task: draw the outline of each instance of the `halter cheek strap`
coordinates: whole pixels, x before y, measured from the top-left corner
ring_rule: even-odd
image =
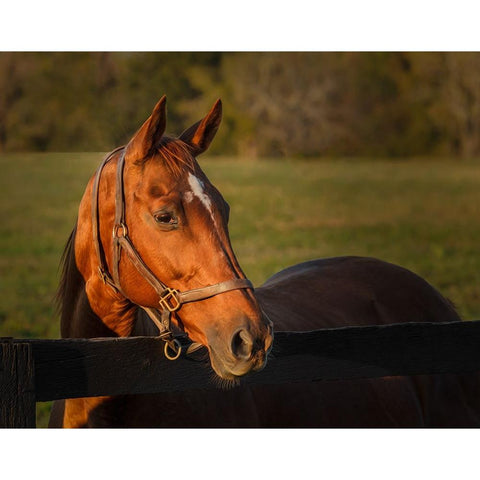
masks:
[[[169,287],[159,280],[145,263],[129,238],[125,215],[125,206],[123,174],[125,159],[125,147],[119,147],[110,153],[103,161],[96,173],[92,190],[92,224],[93,240],[98,262],[98,273],[104,283],[128,298],[122,290],[119,271],[122,250],[124,250],[131,262],[143,277],[157,292],[159,307],[155,308],[138,305],[144,310],[159,329],[159,336],[166,342],[164,351],[167,358],[173,360],[177,359],[183,352],[190,353],[200,348],[201,344],[191,342],[186,347],[181,343],[184,337],[174,336],[171,330],[171,314],[179,310],[183,304],[203,300],[230,291],[240,289],[253,289],[252,283],[247,279],[235,278],[222,282],[204,287],[182,292]],[[99,231],[99,184],[102,171],[107,162],[118,152],[123,149],[118,161],[116,173],[115,218],[112,234],[113,240],[113,260],[112,277],[109,272],[101,242]]]

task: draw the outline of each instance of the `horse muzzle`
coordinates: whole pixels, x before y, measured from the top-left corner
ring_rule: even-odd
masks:
[[[230,337],[229,341],[223,342],[218,338],[209,339],[209,348],[211,364],[214,370],[221,378],[229,380],[235,380],[249,373],[259,371],[265,367],[268,355],[271,350],[273,342],[273,330],[270,324],[266,328],[259,332],[253,332],[246,328],[240,328],[234,331]]]

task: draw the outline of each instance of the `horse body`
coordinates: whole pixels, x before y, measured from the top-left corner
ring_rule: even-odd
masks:
[[[203,119],[182,134],[179,141],[161,141],[165,124],[163,98],[150,117],[127,146],[125,189],[128,226],[115,224],[114,167],[120,161],[116,156],[106,168],[98,196],[102,206],[98,243],[104,251],[94,256],[91,239],[95,224],[91,217],[94,182],[90,183],[80,207],[78,222],[65,250],[63,275],[59,296],[62,309],[62,336],[83,338],[103,336],[156,335],[159,330],[139,306],[148,312],[158,303],[158,297],[128,260],[128,254],[118,255],[116,281],[96,269],[116,270],[110,232],[127,231],[144,261],[179,292],[235,278],[242,282],[243,275],[230,246],[227,232],[228,210],[224,201],[185,150],[185,144],[197,155],[207,148],[219,124],[219,104]],[[480,390],[477,374],[463,375],[442,375],[302,383],[268,386],[244,386],[146,395],[71,399],[54,403],[50,423],[51,427],[206,427],[435,426],[480,425],[480,414],[476,403]],[[424,280],[406,269],[376,259],[357,257],[338,257],[307,262],[282,270],[253,292],[244,288],[217,293],[172,313],[172,322],[196,341],[206,346],[216,374],[227,382],[263,367],[271,345],[271,322],[275,331],[304,331],[353,325],[389,324],[413,321],[447,322],[460,320],[452,305]],[[154,152],[169,147],[177,156],[187,154],[188,162],[175,160],[174,167],[179,170],[172,183],[166,183],[169,172]]]

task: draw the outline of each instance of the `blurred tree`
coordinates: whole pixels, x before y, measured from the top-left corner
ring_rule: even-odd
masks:
[[[441,91],[441,100],[438,104],[438,110],[443,110],[444,114],[436,117],[440,127],[451,140],[450,153],[465,157],[471,157],[480,153],[480,53],[461,52],[459,53],[447,53],[443,55],[445,70],[444,82]]]
[[[339,111],[333,108],[337,101],[342,99],[338,92],[341,87],[340,73],[336,67],[336,57],[328,54],[308,53],[276,53],[238,53],[225,56],[222,67],[222,82],[228,86],[228,99],[237,115],[230,122],[240,151],[255,155],[284,155],[297,154],[310,155],[328,151],[341,138],[348,136],[345,126],[339,119]]]
[[[355,140],[346,153],[350,155],[356,154],[395,157],[424,154],[431,150],[432,127],[428,112],[428,100],[418,95],[417,88],[422,82],[412,70],[412,53],[371,52],[367,54],[357,53],[349,54],[347,58],[349,65],[342,65],[342,72],[354,72],[349,77],[347,89],[351,97],[348,111],[344,115],[344,120],[355,133]]]
[[[415,93],[419,78],[413,74],[409,54],[393,53],[245,53],[231,54],[223,57],[222,83],[235,113],[230,128],[240,151],[254,155],[354,155],[399,156],[427,153],[432,147],[434,128],[428,113],[428,103]]]
[[[20,67],[15,54],[8,52],[0,56],[0,137],[0,151],[5,150],[7,142],[8,131],[8,127],[7,123],[18,99],[22,96],[22,90],[19,71]]]
[[[120,121],[119,130],[123,135],[128,131],[130,136],[147,117],[151,112],[154,106],[163,94],[167,95],[167,105],[168,113],[167,132],[179,134],[189,126],[191,111],[196,99],[201,93],[197,86],[196,75],[215,68],[219,61],[219,54],[213,53],[191,52],[144,52],[140,53],[124,53],[116,55],[116,60],[119,66],[121,79],[116,96],[117,107],[123,118]]]

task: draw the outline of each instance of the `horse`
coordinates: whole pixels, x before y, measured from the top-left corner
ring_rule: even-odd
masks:
[[[407,269],[373,258],[339,257],[313,260],[284,269],[255,290],[244,274],[234,254],[228,232],[229,206],[202,170],[196,158],[209,147],[219,127],[222,115],[222,102],[217,100],[207,115],[176,137],[166,136],[166,99],[163,95],[146,121],[125,146],[112,150],[89,181],[79,207],[77,222],[67,242],[62,259],[63,268],[58,293],[62,338],[122,337],[141,335],[160,335],[165,341],[165,354],[172,359],[202,348],[222,388],[156,394],[72,399],[54,401],[49,427],[347,427],[480,425],[480,414],[474,399],[480,392],[477,380],[470,375],[438,375],[270,385],[241,385],[241,377],[262,369],[273,357],[274,331],[303,331],[352,325],[378,325],[410,321],[443,322],[460,321],[453,304],[422,278]]]

